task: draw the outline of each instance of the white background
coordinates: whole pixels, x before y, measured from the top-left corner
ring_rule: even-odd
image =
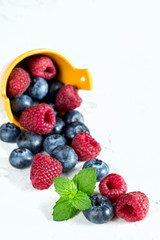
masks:
[[[49,190],[39,191],[32,188],[29,178],[29,169],[23,171],[12,168],[8,161],[9,154],[16,145],[0,142],[0,238],[4,240],[14,239],[18,240],[39,239],[71,239],[108,239],[112,240],[137,239],[156,240],[160,239],[160,234],[158,230],[160,213],[160,114],[160,8],[159,1],[151,0],[125,0],[82,0],[78,1],[74,0],[0,0],[0,67],[23,52],[40,47],[52,48],[63,53],[79,68],[89,68],[93,76],[94,88],[92,92],[82,91],[80,93],[84,100],[80,109],[85,118],[85,122],[89,127],[92,134],[102,145],[102,151],[99,157],[110,165],[110,172],[117,172],[124,177],[128,185],[128,191],[140,190],[146,193],[150,200],[150,210],[147,218],[143,221],[135,223],[128,223],[119,219],[115,219],[107,224],[97,225],[88,222],[81,213],[70,220],[63,222],[52,222],[52,208],[58,197],[53,186]],[[0,104],[0,123],[8,121],[1,105]],[[79,163],[75,169],[67,176],[71,177],[81,169],[82,163]]]

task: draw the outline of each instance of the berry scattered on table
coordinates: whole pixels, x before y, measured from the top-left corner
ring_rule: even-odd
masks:
[[[77,154],[75,153],[74,149],[73,149],[70,147],[66,145],[61,146],[63,145],[57,147],[51,152],[51,156],[55,158],[62,163],[63,169],[63,171],[64,173],[69,171],[77,164],[78,158]]]
[[[12,99],[11,100],[11,108],[13,112],[14,113],[18,113],[24,110],[29,107],[33,106],[33,102],[31,97],[27,95],[23,94],[20,96],[18,96]]]
[[[93,159],[91,160],[90,160],[84,163],[83,168],[91,168],[95,167],[96,168],[97,180],[98,181],[100,181],[109,174],[109,167],[106,163],[101,160],[97,159]]]
[[[15,124],[8,122],[9,123],[5,123],[0,126],[0,138],[2,141],[11,143],[16,142],[16,140],[20,133],[21,133],[20,128],[15,125]]]
[[[73,149],[74,149],[78,156],[78,159],[81,161],[87,161],[96,158],[99,154],[101,150],[101,147],[99,143],[89,134],[85,132],[83,132],[75,136],[73,140],[71,145]]]
[[[119,196],[123,195],[122,194],[126,193],[127,189],[127,185],[124,179],[119,175],[115,173],[112,173],[106,176],[106,177],[102,179],[99,185],[99,189],[102,195],[107,197],[108,198],[113,202],[115,202]]]
[[[147,196],[143,193],[139,191],[134,191],[136,192],[132,192],[121,195],[117,200],[115,206],[115,212],[117,216],[129,222],[134,222],[142,220],[145,218],[148,212],[149,208],[149,200]]]
[[[43,147],[46,152],[50,155],[51,155],[52,151],[58,146],[67,144],[66,143],[66,139],[62,136],[58,134],[53,134],[48,136],[47,136],[44,141],[43,143]]]
[[[19,169],[23,169],[29,167],[32,163],[33,157],[34,157],[32,152],[29,149],[25,148],[16,148],[18,149],[14,149],[11,153],[9,157],[9,161],[12,166]]]
[[[46,134],[50,132],[53,128],[56,122],[54,113],[52,107],[44,103],[42,103],[31,107],[24,110],[20,116],[19,121],[22,127],[30,131],[41,134]]]
[[[114,215],[113,208],[111,201],[107,198],[98,194],[90,197],[91,202],[92,206],[91,208],[83,211],[84,216],[91,222],[96,224],[100,224],[105,223],[109,221],[113,218]]]
[[[68,85],[64,85],[59,91],[56,97],[55,103],[56,109],[62,111],[66,111],[73,110],[81,105],[82,101],[81,97],[78,95],[77,88],[69,84]]]
[[[73,122],[69,124],[67,124],[64,128],[64,132],[63,130],[64,135],[67,140],[70,145],[72,141],[76,135],[83,132],[90,133],[90,132],[87,126],[82,123],[78,122]]]
[[[82,114],[78,111],[74,110],[69,110],[71,111],[66,112],[63,117],[64,122],[67,124],[69,124],[73,122],[79,122],[84,123],[84,118]]]
[[[36,77],[40,77],[48,80],[54,77],[56,73],[56,69],[52,61],[49,57],[41,55],[36,55],[29,58],[28,67],[31,74],[32,75]]]
[[[32,80],[30,85],[28,89],[27,89],[29,96],[36,100],[40,100],[44,98],[48,92],[48,84],[46,80],[40,77],[34,77]]]
[[[40,135],[36,133],[30,131],[26,131],[24,132],[23,132],[19,135],[17,139],[17,143],[18,147],[25,148],[29,149],[31,152],[35,154],[41,151],[42,150],[43,142],[43,137]]]
[[[31,81],[30,77],[28,72],[21,68],[14,68],[11,73],[8,79],[7,84],[7,95],[10,97],[14,97],[22,95],[26,90],[28,88]]]
[[[57,160],[45,154],[41,154],[39,153],[34,156],[32,166],[31,165],[30,177],[33,187],[40,190],[47,189],[52,185],[54,181],[54,177],[58,177],[61,175],[62,171],[62,164]]]

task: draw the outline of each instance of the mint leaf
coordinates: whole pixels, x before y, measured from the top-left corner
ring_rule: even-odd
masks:
[[[53,220],[57,221],[61,221],[66,220],[74,216],[78,211],[79,210],[84,210],[88,209],[92,207],[90,198],[88,197],[94,192],[96,181],[96,168],[89,168],[81,170],[77,175],[74,176],[73,180],[69,180],[68,178],[56,177],[54,179],[54,184],[56,191],[61,197],[56,203],[53,209]]]
[[[95,186],[97,180],[96,179],[97,175],[96,174],[96,168],[84,168],[84,169],[80,171],[77,175],[74,176],[73,181],[77,187],[78,190],[83,192],[87,194],[89,196],[94,192]]]
[[[77,188],[73,181],[68,179],[68,178],[59,177],[55,177],[54,180],[54,184],[56,191],[60,196],[64,198],[69,198],[67,199],[71,198],[72,199],[75,195],[77,192]]]
[[[56,203],[53,209],[53,220],[57,221],[61,221],[66,220],[74,216],[75,216],[75,215],[78,211],[72,204],[72,200],[70,199],[64,199],[61,197]]]
[[[90,200],[88,195],[87,194],[80,191],[78,191],[74,198],[72,200],[72,204],[75,208],[80,210],[84,210],[88,209],[92,207],[91,202],[91,200]]]

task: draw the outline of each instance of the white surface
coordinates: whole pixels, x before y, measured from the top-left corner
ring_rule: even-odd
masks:
[[[117,172],[124,177],[128,185],[128,191],[140,190],[146,193],[150,200],[150,210],[146,220],[136,223],[127,223],[121,219],[114,220],[107,224],[97,225],[89,223],[81,213],[72,219],[65,222],[52,222],[52,206],[58,198],[53,187],[45,191],[37,191],[32,188],[29,178],[29,169],[22,171],[16,170],[9,165],[8,158],[10,151],[17,146],[0,142],[0,238],[4,240],[14,239],[18,240],[35,239],[92,239],[104,238],[112,240],[137,239],[156,240],[160,239],[159,227],[160,203],[160,95],[160,16],[159,12],[160,8],[159,1],[137,0],[133,1],[83,0],[79,1],[59,0],[34,0],[30,1],[10,0],[0,0],[0,67],[18,55],[28,50],[40,47],[46,47],[58,50],[66,55],[77,67],[84,68],[88,67],[92,72],[94,84],[94,90],[90,92],[81,91],[84,101],[80,109],[84,114],[86,122],[90,129],[92,134],[102,145],[102,151],[100,157],[109,164],[111,172]],[[0,104],[0,123],[8,121]],[[73,172],[67,176],[71,177],[80,169],[80,162]]]

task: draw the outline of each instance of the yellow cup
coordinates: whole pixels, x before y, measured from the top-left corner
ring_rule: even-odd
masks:
[[[44,48],[40,48],[40,49],[31,50],[31,51],[24,53],[18,57],[13,61],[7,65],[3,68],[0,74],[0,93],[1,91],[0,97],[4,106],[4,108],[10,121],[20,127],[19,123],[14,116],[11,110],[10,101],[10,100],[7,96],[6,90],[7,86],[7,81],[11,72],[16,66],[18,64],[23,60],[28,57],[39,54],[44,55],[45,55],[51,58],[58,68],[58,78],[62,83],[66,84],[70,84],[76,86],[78,89],[91,90],[93,86],[91,74],[88,69],[78,69],[73,65],[72,65],[68,59],[58,52],[57,52],[53,50]]]

